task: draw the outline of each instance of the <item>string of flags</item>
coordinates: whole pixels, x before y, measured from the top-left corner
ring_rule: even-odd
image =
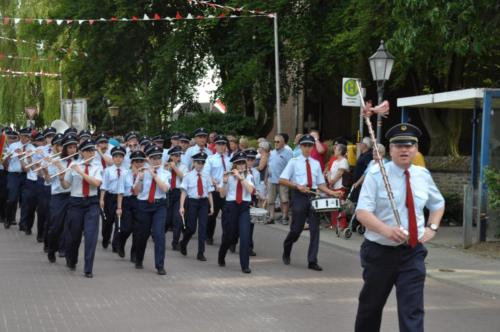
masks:
[[[187,1],[191,4],[206,6],[213,8],[220,9],[228,10],[228,11],[240,13],[247,13],[261,15],[273,15],[269,17],[274,17],[274,15],[275,14],[264,11],[256,9],[255,10],[247,9],[243,8],[245,7],[235,7],[224,5],[217,4],[213,2],[209,1],[201,0],[189,0]]]
[[[36,72],[15,71],[7,68],[1,68],[0,66],[0,74],[3,74],[2,77],[23,76],[29,76],[44,77],[55,78],[59,78],[61,75],[57,73],[50,73],[42,71]]]
[[[7,59],[14,60],[22,60],[41,61],[56,61],[60,60],[58,58],[48,57],[46,58],[35,56],[30,57],[26,56],[8,55],[9,54],[0,53],[0,61]]]

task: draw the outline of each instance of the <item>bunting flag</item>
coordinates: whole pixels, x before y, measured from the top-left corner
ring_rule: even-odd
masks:
[[[36,72],[32,72],[16,71],[9,69],[0,67],[0,73],[6,74],[8,75],[2,75],[2,77],[15,76],[31,76],[42,77],[57,78],[61,77],[61,75],[57,73],[49,73],[42,71]]]
[[[49,57],[46,58],[34,56],[32,57],[23,56],[11,55],[0,53],[0,61],[7,59],[18,60],[22,60],[41,61],[58,61],[61,59]]]
[[[227,112],[226,105],[219,99],[217,99],[213,105],[219,112],[225,114]]]
[[[243,13],[247,13],[259,15],[265,15],[270,17],[274,17],[274,13],[271,13],[264,11],[256,9],[255,10],[247,9],[243,8],[245,7],[235,7],[224,5],[217,4],[211,1],[199,0],[186,0],[191,4],[205,6],[213,8],[226,10],[231,12],[240,14]]]
[[[38,43],[36,42],[19,39],[10,38],[2,36],[0,36],[0,40],[5,40],[10,41],[16,43],[20,43],[33,45],[37,47],[37,49],[43,50],[44,48],[44,43],[42,42]],[[69,48],[58,48],[56,51],[67,54],[67,55],[72,56],[88,57],[88,53],[84,52],[83,52]]]

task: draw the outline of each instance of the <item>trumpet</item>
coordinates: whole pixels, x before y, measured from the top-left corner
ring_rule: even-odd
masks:
[[[40,159],[40,160],[34,162],[25,166],[25,167],[29,168],[44,161],[44,159]],[[53,154],[49,156],[48,157],[48,158],[52,158],[51,159],[61,154],[61,152]],[[40,167],[40,169],[41,169],[45,167]]]
[[[65,173],[69,170],[71,169],[72,164],[70,164],[70,166],[66,168],[62,171],[59,172],[55,174],[50,177],[51,179]],[[79,166],[87,163],[95,158],[95,155],[87,159],[80,162],[76,163],[76,165],[80,165]]]
[[[70,158],[74,157],[74,156],[79,154],[79,152],[77,152],[75,153],[70,155],[63,158],[57,159],[53,159],[46,164],[47,165],[42,165],[42,166],[34,170],[34,172],[37,172],[49,166],[55,161],[57,160],[62,161],[66,160]],[[59,152],[56,156],[60,154]]]

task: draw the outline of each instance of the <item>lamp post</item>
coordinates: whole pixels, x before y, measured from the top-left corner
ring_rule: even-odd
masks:
[[[390,54],[386,48],[383,40],[381,40],[380,44],[377,50],[369,59],[370,66],[373,79],[377,83],[378,104],[382,103],[383,98],[384,88],[385,81],[389,79],[392,69],[394,62],[395,57],[391,54]],[[377,116],[377,142],[380,142],[381,138],[382,124],[382,118],[379,113]]]
[[[109,106],[108,109],[109,116],[111,117],[112,122],[113,136],[115,133],[115,119],[119,114],[119,107],[117,106]]]

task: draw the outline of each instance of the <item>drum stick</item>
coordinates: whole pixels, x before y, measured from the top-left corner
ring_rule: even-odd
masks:
[[[118,232],[119,233],[121,233],[121,216],[117,216]]]
[[[377,142],[371,121],[369,116],[363,116],[365,120],[374,149],[377,156],[377,162],[380,168],[381,173],[386,191],[391,205],[392,210],[398,226],[401,227],[401,220],[400,215],[395,203],[394,197],[391,186],[388,179],[386,170],[378,148]],[[361,103],[363,110],[365,107],[365,103],[361,93],[359,94]],[[359,81],[356,80],[358,91],[362,92]]]
[[[183,230],[187,229],[186,228],[186,226],[184,216],[185,215],[181,214],[180,213],[182,222]]]

